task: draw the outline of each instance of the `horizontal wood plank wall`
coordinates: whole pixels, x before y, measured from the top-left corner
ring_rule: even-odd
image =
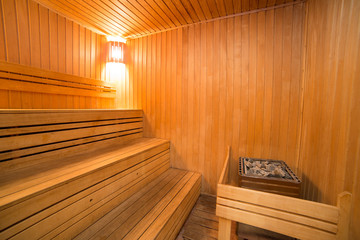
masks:
[[[352,203],[350,234],[350,239],[360,239],[360,179],[360,100],[359,96],[360,88],[359,78],[360,74],[360,2],[356,0],[321,0],[317,1],[309,1],[308,12],[308,25],[305,80],[304,97],[304,113],[303,118],[300,163],[300,168],[305,185],[305,198],[332,204],[336,204],[336,195],[341,191],[346,190],[353,193]]]
[[[226,151],[226,146],[231,145],[234,156],[244,156],[279,159],[286,161],[292,169],[297,169],[297,162],[299,143],[299,129],[301,117],[301,58],[302,48],[304,9],[304,3],[297,3],[290,6],[193,25],[129,41],[132,60],[127,68],[128,91],[126,98],[129,108],[142,108],[144,112],[144,136],[160,137],[171,140],[171,164],[175,167],[197,171],[203,174],[202,191],[214,194]],[[236,159],[232,159],[232,166],[236,167]]]
[[[21,64],[63,73],[72,74],[78,76],[103,80],[107,80],[105,62],[105,57],[102,53],[102,49],[106,42],[106,38],[87,29],[53,12],[31,0],[1,0],[0,23],[0,60]],[[113,108],[115,103],[114,99],[80,96],[62,95],[12,91],[0,90],[0,108],[6,109],[35,108],[39,109],[48,108],[56,109],[65,108]]]

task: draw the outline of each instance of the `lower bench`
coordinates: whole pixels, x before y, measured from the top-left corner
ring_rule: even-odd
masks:
[[[174,239],[178,233],[200,194],[201,174],[171,168],[147,185],[134,195],[118,206],[77,236],[74,239],[170,239]]]
[[[83,160],[79,164],[53,169],[47,167],[45,171],[36,172],[32,169],[33,174],[37,174],[44,177],[34,177],[30,180],[21,176],[18,180],[26,180],[23,184],[28,185],[24,189],[21,182],[2,184],[0,188],[3,193],[7,190],[10,194],[0,198],[2,203],[8,202],[8,208],[5,203],[0,211],[1,221],[0,225],[4,227],[0,234],[0,239],[71,239],[77,236],[78,239],[85,239],[101,237],[136,239],[140,237],[144,239],[171,239],[176,236],[200,193],[201,174],[169,168],[169,147],[167,141],[158,139],[137,139],[125,145],[111,148],[98,155],[91,152],[87,159],[84,154],[77,156]],[[66,181],[61,179],[68,174]],[[30,181],[36,185],[29,185]]]

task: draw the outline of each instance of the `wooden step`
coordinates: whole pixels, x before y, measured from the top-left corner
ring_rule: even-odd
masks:
[[[38,236],[39,238],[58,231],[62,232],[67,227],[71,226],[69,220],[75,221],[77,218],[84,217],[90,214],[94,221],[139,190],[169,168],[169,142],[165,140],[146,138],[139,138],[130,141],[126,144],[113,144],[109,146],[100,148],[96,151],[74,155],[70,157],[44,163],[8,173],[1,177],[0,188],[0,239],[11,237],[21,239]],[[98,208],[102,208],[102,212],[92,213]],[[62,225],[60,229],[53,224]]]
[[[196,201],[200,193],[201,176],[200,174],[177,169],[169,169],[145,187],[89,227],[75,238],[76,239],[155,239],[175,239],[185,220]],[[72,237],[65,234],[58,237],[62,238]]]

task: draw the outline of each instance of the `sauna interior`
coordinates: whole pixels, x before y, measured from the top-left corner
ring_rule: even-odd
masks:
[[[336,213],[334,223],[320,222],[314,217],[290,231],[289,236],[301,239],[360,239],[360,66],[360,1],[356,0],[49,0],[0,0],[0,19],[0,239],[138,239],[182,239],[179,233],[199,196],[217,197],[216,211],[221,218],[217,239],[230,239],[237,222],[252,223],[252,217],[242,217],[241,211],[232,220],[220,215],[219,179],[228,173],[227,184],[235,191],[244,191],[238,184],[238,157],[283,160],[302,181],[299,203],[320,203]],[[269,213],[268,230],[284,233],[293,216],[286,211],[281,216]],[[270,204],[278,199],[284,206],[293,199],[253,190],[248,192]],[[347,209],[338,204],[338,193],[347,192]],[[325,235],[305,235],[308,228],[314,233],[323,231]],[[301,219],[303,213],[296,213],[294,217]],[[113,57],[115,48],[121,56]],[[315,206],[312,214],[320,214]]]

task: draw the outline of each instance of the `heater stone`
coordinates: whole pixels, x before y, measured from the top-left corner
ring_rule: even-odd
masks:
[[[239,184],[241,187],[264,191],[266,192],[277,193],[283,195],[295,197],[300,197],[300,192],[301,182],[299,179],[287,165],[284,161],[274,160],[258,159],[252,158],[240,157],[239,162],[239,173],[240,177]]]

